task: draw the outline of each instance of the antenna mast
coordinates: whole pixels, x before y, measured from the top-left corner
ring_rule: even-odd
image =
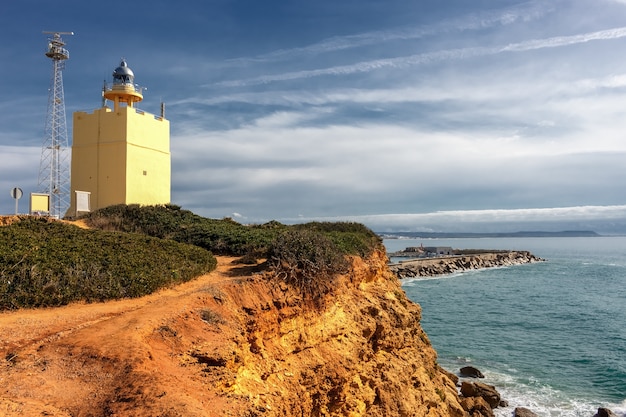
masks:
[[[45,31],[42,33],[51,35],[48,39],[48,46],[45,55],[53,61],[53,67],[49,91],[44,140],[42,150],[38,183],[40,192],[50,194],[50,216],[62,218],[69,207],[69,180],[70,176],[69,161],[69,154],[66,119],[62,73],[65,65],[64,61],[69,59],[69,51],[64,48],[65,44],[60,35],[73,35],[73,32],[57,32]]]

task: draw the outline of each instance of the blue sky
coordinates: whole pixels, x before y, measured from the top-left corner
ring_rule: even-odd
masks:
[[[434,230],[544,227],[547,220],[556,227],[585,227],[626,229],[626,0],[482,1],[449,0],[429,1],[384,0],[334,1],[135,1],[126,3],[70,1],[49,2],[24,0],[0,5],[2,95],[0,99],[0,213],[12,213],[16,207],[8,192],[17,185],[27,194],[36,191],[51,67],[44,53],[47,42],[43,30],[76,32],[64,38],[71,55],[64,72],[66,109],[71,142],[71,116],[74,111],[98,108],[102,83],[124,57],[145,91],[141,109],[158,114],[161,99],[166,103],[166,117],[171,121],[172,202],[202,215],[216,218],[231,217],[243,223],[258,223],[276,219],[287,223],[312,219],[361,221],[376,229]],[[21,199],[20,212],[28,211],[28,198]]]

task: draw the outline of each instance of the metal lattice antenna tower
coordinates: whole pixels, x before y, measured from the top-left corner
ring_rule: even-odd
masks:
[[[64,96],[62,73],[65,65],[65,60],[69,59],[69,51],[64,48],[65,44],[60,35],[73,35],[73,32],[51,32],[45,31],[42,33],[52,35],[48,40],[48,47],[45,55],[53,61],[53,67],[49,91],[45,130],[45,135],[42,150],[38,183],[40,192],[50,195],[50,216],[62,218],[69,207],[70,196],[69,189],[70,172],[69,163],[69,154]]]

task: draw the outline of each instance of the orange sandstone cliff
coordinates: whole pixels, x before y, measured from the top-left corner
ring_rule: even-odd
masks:
[[[140,299],[96,304],[78,304],[60,308],[0,313],[0,416],[362,416],[465,416],[454,384],[437,363],[435,353],[420,325],[420,307],[408,300],[398,281],[389,270],[385,253],[379,252],[367,259],[354,258],[351,272],[338,278],[336,288],[320,307],[302,301],[297,293],[268,273],[232,263],[233,258],[220,257],[217,270],[193,281]]]

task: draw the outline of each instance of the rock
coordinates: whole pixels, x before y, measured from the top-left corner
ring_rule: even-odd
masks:
[[[489,405],[483,398],[479,397],[470,397],[468,398],[463,398],[461,401],[461,405],[464,410],[468,412],[469,416],[474,417],[495,417],[492,409]]]
[[[516,407],[514,411],[513,417],[539,417],[539,416],[530,410],[526,408],[522,407]]]
[[[493,267],[514,265],[528,263],[539,262],[544,260],[536,257],[529,252],[525,251],[496,251],[492,252],[478,253],[464,256],[454,256],[423,258],[418,258],[406,261],[396,264],[389,265],[389,269],[399,278],[404,278],[426,276],[434,276],[472,269],[488,268]]]
[[[462,377],[483,378],[484,378],[484,376],[481,371],[474,367],[470,366],[466,366],[460,369],[460,374]]]
[[[461,394],[465,397],[480,397],[484,399],[492,408],[496,408],[499,406],[501,399],[500,395],[494,386],[489,385],[482,383],[476,383],[462,382],[461,389]]]
[[[617,417],[610,409],[600,407],[597,412],[594,417]]]
[[[456,386],[458,386],[459,382],[459,380],[458,376],[453,373],[448,371],[441,367],[438,367],[438,370],[450,379],[451,382]]]

